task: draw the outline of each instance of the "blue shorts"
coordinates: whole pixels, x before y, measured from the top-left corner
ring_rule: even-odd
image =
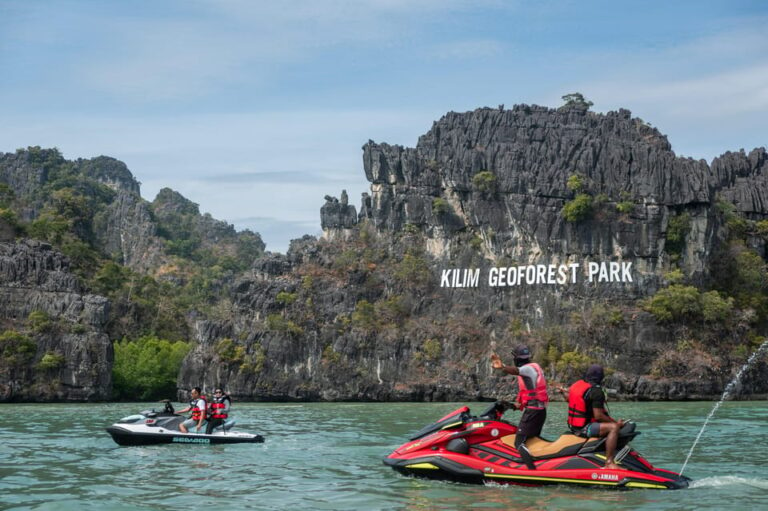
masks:
[[[573,434],[585,438],[595,438],[599,437],[600,429],[600,422],[593,422],[588,424],[582,428],[574,431],[572,430]]]

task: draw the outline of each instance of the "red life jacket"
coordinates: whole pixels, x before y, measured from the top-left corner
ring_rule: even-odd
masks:
[[[191,401],[190,404],[192,414],[190,418],[197,421],[204,417],[205,411],[205,400],[199,397],[198,399]],[[204,404],[202,408],[198,407],[198,403],[202,400]]]
[[[587,425],[587,407],[585,398],[587,393],[594,385],[582,379],[573,384],[569,389],[568,406],[568,415],[567,422],[570,427],[574,429],[580,429]],[[589,422],[596,422],[596,418],[592,417]]]
[[[226,411],[226,407],[225,400],[229,400],[229,396],[224,396],[220,398],[213,398],[213,402],[211,404],[211,413],[210,417],[214,419],[227,419],[228,415]]]
[[[524,382],[524,378],[520,375],[517,376],[518,382],[518,393],[517,400],[520,404],[522,408],[543,409],[549,400],[546,387],[546,381],[541,367],[536,363],[529,363],[525,365],[534,368],[537,374],[536,380],[534,383],[535,389],[527,389]]]

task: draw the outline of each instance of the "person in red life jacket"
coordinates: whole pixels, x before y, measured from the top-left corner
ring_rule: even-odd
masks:
[[[195,427],[197,432],[199,433],[206,419],[206,401],[201,395],[201,389],[198,387],[194,387],[191,391],[191,400],[187,408],[178,411],[179,414],[188,412],[192,412],[190,418],[181,423],[179,426],[180,432],[187,433],[189,428]]]
[[[587,370],[583,379],[576,382],[567,389],[568,408],[568,425],[573,434],[586,438],[599,438],[606,437],[606,456],[605,469],[617,469],[621,468],[614,462],[614,457],[620,429],[624,424],[623,420],[615,420],[609,415],[606,403],[606,393],[601,385],[604,378],[604,372],[603,367],[597,364],[593,364]],[[558,388],[565,397],[566,389]]]
[[[546,407],[549,400],[546,385],[546,381],[541,367],[536,363],[531,361],[531,353],[529,348],[523,344],[513,350],[514,366],[506,366],[495,352],[491,356],[492,366],[494,370],[517,376],[518,384],[518,408],[523,411],[515,438],[515,446],[529,469],[536,469],[532,455],[524,443],[528,438],[540,435],[546,419]]]
[[[211,434],[214,429],[224,424],[230,413],[231,401],[229,395],[225,394],[221,388],[216,388],[214,391],[209,410],[209,414],[206,429],[206,434]]]

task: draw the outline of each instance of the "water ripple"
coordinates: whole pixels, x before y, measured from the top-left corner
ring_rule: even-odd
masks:
[[[562,487],[548,488],[526,488],[495,485],[477,486],[425,481],[403,477],[381,464],[381,458],[425,424],[459,407],[455,404],[394,403],[378,404],[235,404],[239,430],[262,433],[267,443],[207,446],[168,445],[139,447],[117,447],[103,429],[116,419],[152,405],[141,404],[14,405],[14,416],[25,420],[0,427],[0,509],[79,510],[166,510],[213,505],[221,509],[404,509],[415,510],[460,509],[619,509],[696,509],[702,507],[727,508],[737,497],[743,508],[761,507],[768,484],[768,454],[762,442],[768,432],[764,419],[767,404],[725,402],[702,438],[709,448],[695,451],[688,472],[696,481],[690,490],[677,492],[611,492]],[[612,406],[613,414],[637,419],[643,432],[632,445],[659,466],[674,469],[680,465],[712,403],[618,403]],[[544,436],[555,437],[564,429],[565,409],[562,403],[553,403]],[[730,465],[729,477],[710,477],[726,463]],[[0,413],[8,412],[10,405],[0,405]]]

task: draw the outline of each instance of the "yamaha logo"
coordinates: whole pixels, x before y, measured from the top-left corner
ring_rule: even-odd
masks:
[[[619,480],[619,476],[615,474],[607,473],[592,473],[590,477],[594,480],[611,481],[617,481]]]

